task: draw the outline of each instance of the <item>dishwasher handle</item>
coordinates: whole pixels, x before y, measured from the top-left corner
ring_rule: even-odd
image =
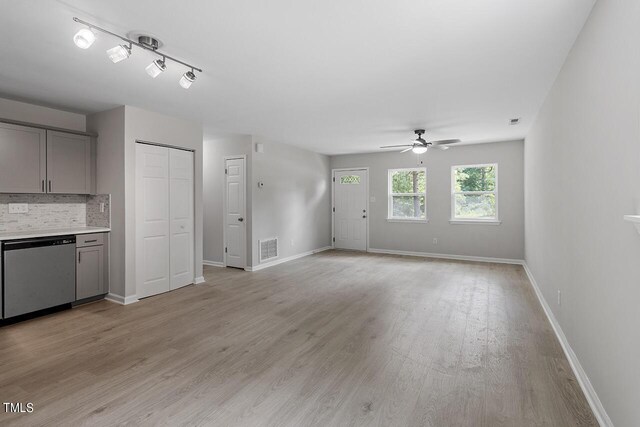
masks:
[[[39,238],[8,241],[2,242],[2,250],[5,251],[33,248],[37,247],[52,246],[71,244],[75,245],[76,241],[75,235],[71,235],[67,236],[56,236]]]

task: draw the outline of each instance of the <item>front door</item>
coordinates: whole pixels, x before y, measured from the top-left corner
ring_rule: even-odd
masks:
[[[367,219],[368,175],[366,169],[356,170],[334,171],[334,205],[335,209],[334,218],[335,248],[365,251],[367,250]]]
[[[225,219],[225,252],[226,264],[228,267],[245,268],[246,264],[245,211],[245,193],[246,189],[245,182],[245,162],[244,158],[237,158],[233,159],[227,159],[225,165],[226,186],[225,197],[226,206]]]

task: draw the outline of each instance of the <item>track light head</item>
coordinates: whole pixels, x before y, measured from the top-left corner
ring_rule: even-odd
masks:
[[[119,45],[107,50],[107,54],[109,58],[113,63],[117,63],[130,57],[131,53],[131,47],[124,45]]]
[[[88,49],[92,45],[95,40],[95,35],[91,29],[87,28],[82,28],[74,35],[73,40],[76,46],[82,49]]]
[[[188,89],[191,85],[196,79],[196,77],[192,70],[191,71],[185,72],[179,82],[180,86],[184,88],[184,89]]]
[[[164,61],[165,60],[156,59],[150,64],[145,69],[148,75],[153,78],[157,77],[159,75],[166,70],[166,65]]]

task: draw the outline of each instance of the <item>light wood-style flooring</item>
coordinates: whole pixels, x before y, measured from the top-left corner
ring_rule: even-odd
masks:
[[[206,284],[191,286],[125,306],[102,301],[55,314],[0,328],[0,399],[4,402],[34,402],[33,414],[6,414],[0,406],[0,424],[33,426],[190,425],[233,426],[568,426],[597,424],[521,266],[475,263],[330,251],[252,273],[231,269],[205,267]]]

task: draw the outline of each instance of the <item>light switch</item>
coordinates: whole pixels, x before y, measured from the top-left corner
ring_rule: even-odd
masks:
[[[9,212],[10,214],[15,213],[15,214],[22,213],[28,213],[28,204],[26,203],[9,203],[8,206]]]

